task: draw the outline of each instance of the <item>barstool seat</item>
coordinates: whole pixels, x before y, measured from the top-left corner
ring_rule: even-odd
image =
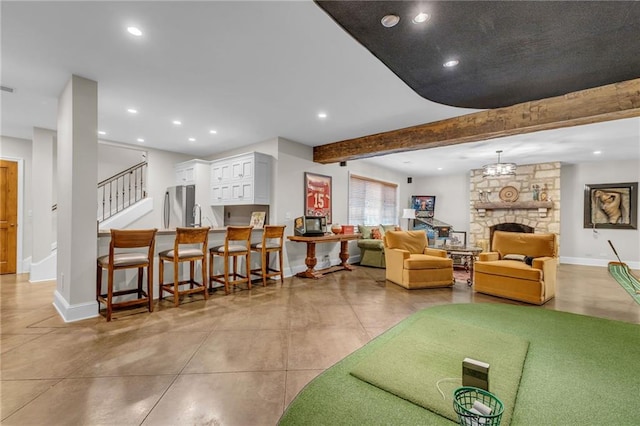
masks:
[[[248,289],[251,289],[250,270],[251,236],[253,226],[228,226],[225,236],[225,243],[222,245],[215,246],[210,249],[210,260],[209,264],[211,276],[210,277],[210,288],[216,282],[224,284],[226,294],[230,294],[230,288],[243,283],[247,284]],[[223,259],[224,265],[224,274],[213,274],[216,255]],[[237,259],[243,256],[245,257],[246,269],[246,275],[242,275],[238,270]],[[229,270],[229,258],[233,258],[233,269],[231,274]]]
[[[265,287],[267,279],[279,276],[282,282],[284,278],[283,271],[283,253],[282,255],[284,232],[286,226],[282,225],[265,225],[263,231],[262,241],[251,245],[251,250],[260,253],[261,259],[261,268],[251,269],[251,274],[261,276],[263,283]],[[277,253],[279,260],[279,269],[274,269],[270,267],[270,253]]]
[[[163,299],[163,293],[167,292],[173,295],[174,299],[174,306],[179,306],[181,295],[203,292],[205,301],[208,297],[207,282],[207,270],[206,253],[208,242],[209,227],[201,227],[199,228],[177,228],[173,249],[166,250],[159,253],[159,278],[160,282],[159,289],[160,293],[158,298]],[[169,262],[173,264],[173,282],[169,283],[164,283],[164,262]],[[189,280],[179,280],[179,262],[189,262]],[[201,261],[202,275],[202,282],[198,283],[195,279],[195,262]],[[189,285],[189,288],[180,290],[180,286]],[[197,245],[198,247],[187,246],[186,248],[180,246],[187,245]]]
[[[149,312],[153,312],[153,256],[157,229],[137,230],[123,230],[111,229],[111,237],[109,249],[109,254],[97,258],[96,300],[106,305],[106,320],[111,322],[113,309],[147,304]],[[129,289],[114,290],[114,272],[118,270],[137,268],[137,288]],[[107,293],[102,293],[102,272],[105,268],[108,274]],[[113,301],[114,297],[124,296],[131,294],[137,294],[137,298],[117,302]],[[147,252],[122,252],[116,253],[116,249],[135,249],[147,248]],[[147,268],[147,290],[143,290],[143,278],[144,268]]]

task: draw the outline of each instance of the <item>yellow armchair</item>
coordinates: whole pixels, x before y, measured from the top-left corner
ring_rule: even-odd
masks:
[[[383,238],[386,267],[386,279],[408,289],[452,286],[454,282],[453,275],[453,261],[447,257],[446,251],[428,248],[426,235],[425,231],[387,231]]]
[[[479,258],[474,265],[474,290],[478,292],[539,305],[543,304],[555,296],[556,271],[558,262],[557,253],[557,240],[555,234],[539,234],[496,231],[493,235],[491,252],[480,253]]]

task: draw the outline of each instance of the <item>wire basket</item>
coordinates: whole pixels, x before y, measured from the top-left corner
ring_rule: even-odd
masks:
[[[460,387],[454,391],[453,407],[458,416],[459,424],[465,426],[499,426],[504,408],[503,403],[494,395],[482,389],[471,387]],[[477,413],[477,410],[471,411],[474,407],[474,402],[478,402],[491,409],[491,414]]]

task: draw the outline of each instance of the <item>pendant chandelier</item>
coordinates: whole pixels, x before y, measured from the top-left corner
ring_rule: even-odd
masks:
[[[491,177],[512,176],[516,174],[516,167],[517,167],[515,163],[500,163],[500,155],[502,152],[502,150],[495,151],[498,155],[498,162],[496,163],[488,164],[483,166],[483,177]]]

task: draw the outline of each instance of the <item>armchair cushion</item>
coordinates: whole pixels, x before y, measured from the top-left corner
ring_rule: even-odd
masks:
[[[476,263],[475,270],[478,272],[496,275],[531,280],[540,281],[543,279],[542,274],[542,270],[533,268],[522,261],[510,260],[503,260],[501,261]]]
[[[445,258],[422,254],[411,254],[408,258],[404,259],[404,269],[435,269],[446,268],[453,265],[451,259]]]
[[[412,254],[423,254],[427,244],[426,235],[424,231],[389,231],[385,233],[385,246],[394,249],[402,249],[407,251]]]
[[[493,236],[492,245],[492,251],[497,251],[501,258],[510,254],[523,254],[534,258],[546,256],[556,257],[557,244],[556,243],[555,234],[539,234],[510,232],[496,231]]]

